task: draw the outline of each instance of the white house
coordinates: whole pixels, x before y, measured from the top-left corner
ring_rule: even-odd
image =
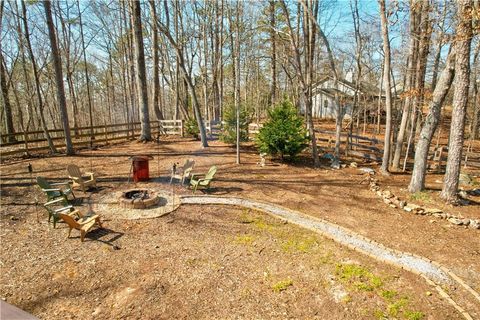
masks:
[[[347,79],[339,79],[336,87],[332,77],[326,77],[318,82],[314,87],[312,91],[312,116],[315,118],[336,118],[337,109],[335,99],[335,94],[337,94],[341,104],[345,119],[350,119],[352,115],[352,110],[355,91],[355,84],[352,82],[353,74],[349,73],[347,75]],[[365,96],[370,102],[373,99],[378,98],[378,90],[373,86],[363,83],[361,83],[359,87],[359,98],[361,96],[363,101]],[[301,113],[305,113],[305,107],[302,103],[301,108]]]

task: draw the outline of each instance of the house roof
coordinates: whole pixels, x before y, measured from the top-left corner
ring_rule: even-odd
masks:
[[[379,90],[376,86],[371,84],[364,81],[361,81],[359,85],[359,90],[361,94],[368,95],[378,96],[378,92]],[[356,91],[356,86],[355,82],[351,82],[345,79],[341,78],[337,80],[343,84],[343,85],[347,86],[352,90]],[[333,77],[330,76],[326,76],[318,81],[314,86],[315,87],[316,87],[328,80],[333,80]],[[383,95],[383,91],[382,89],[382,93]]]
[[[327,88],[329,89],[323,88],[318,88],[313,90],[314,93],[321,93],[331,97],[334,98],[336,93],[340,96],[350,98],[351,96],[340,90],[333,88]]]

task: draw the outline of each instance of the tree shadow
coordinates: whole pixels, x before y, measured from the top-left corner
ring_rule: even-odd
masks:
[[[240,192],[244,190],[243,188],[237,187],[212,187],[208,189],[198,189],[197,191],[203,192],[201,193],[203,194],[224,195],[226,195],[235,192]]]

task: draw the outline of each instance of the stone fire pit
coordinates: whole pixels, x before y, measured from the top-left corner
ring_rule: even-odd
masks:
[[[158,204],[160,200],[160,198],[157,193],[151,190],[143,189],[132,189],[122,193],[119,200],[120,204],[123,208],[138,209],[143,209],[147,208],[152,207]]]
[[[181,204],[179,196],[168,191],[147,186],[137,186],[134,189],[128,188],[105,194],[98,198],[94,206],[94,211],[98,211],[101,215],[108,219],[122,219],[129,220],[157,218],[165,215],[177,209]]]

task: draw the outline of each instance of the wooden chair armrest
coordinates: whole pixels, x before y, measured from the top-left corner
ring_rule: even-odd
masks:
[[[83,225],[84,224],[86,224],[100,217],[99,216],[98,214],[94,214],[96,215],[89,216],[85,216],[79,219],[78,222],[79,223]]]
[[[68,214],[68,215],[72,216],[76,215],[78,218],[82,218],[83,217],[82,213],[78,210],[76,209],[72,211],[66,214]]]
[[[191,176],[192,174],[192,179],[195,178],[202,177],[200,176],[205,176],[205,174],[192,173]]]
[[[71,205],[64,207],[54,210],[55,213],[59,213],[66,210],[72,211],[70,210],[74,207]]]
[[[44,206],[47,206],[61,202],[62,202],[66,201],[62,198],[57,199],[53,200],[52,200],[48,202],[45,203]],[[48,190],[50,189],[45,189]]]
[[[45,192],[51,192],[55,191],[59,192],[63,194],[62,190],[60,189],[41,189]]]
[[[69,182],[62,182],[60,183],[52,183],[49,185],[53,186],[68,185],[69,185]]]

